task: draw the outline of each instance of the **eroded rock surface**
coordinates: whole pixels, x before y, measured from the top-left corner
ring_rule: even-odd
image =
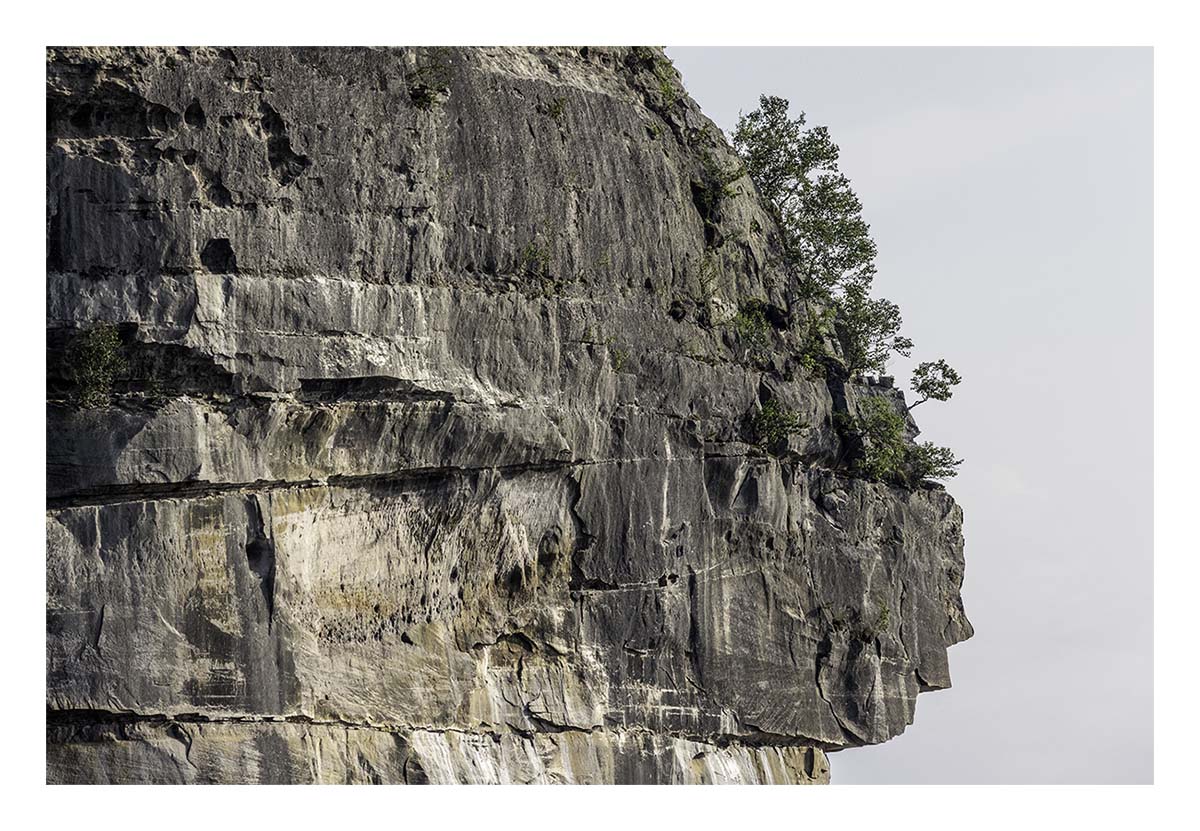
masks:
[[[941,488],[904,490],[848,477],[834,417],[864,395],[900,395],[810,369],[798,359],[795,319],[804,313],[772,256],[773,232],[748,179],[713,183],[737,161],[659,51],[647,49],[53,49],[48,56],[48,780],[70,782],[827,782],[826,752],[893,738],[912,721],[918,692],[950,685],[946,647],[971,635],[961,604],[962,512]],[[78,405],[80,333],[106,324],[120,333],[119,371],[103,406]],[[755,444],[748,418],[768,399],[800,413],[803,428],[770,452]],[[730,318],[756,302],[770,327],[748,338]]]

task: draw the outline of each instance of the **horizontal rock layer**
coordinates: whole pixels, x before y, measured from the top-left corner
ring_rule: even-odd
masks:
[[[794,318],[803,314],[773,256],[772,227],[744,177],[713,195],[712,171],[735,163],[718,130],[700,113],[659,51],[644,49],[51,49],[48,61],[48,780],[115,782],[825,782],[825,751],[888,740],[911,724],[918,692],[950,685],[946,648],[971,634],[958,597],[962,578],[961,511],[942,489],[904,490],[847,476],[834,416],[865,396],[900,394],[808,372],[799,360]],[[79,406],[81,332],[105,323],[119,334],[120,367],[103,406]],[[768,399],[795,410],[803,427],[774,455],[753,444],[748,418]],[[730,319],[751,301],[766,310],[770,328],[749,343]]]

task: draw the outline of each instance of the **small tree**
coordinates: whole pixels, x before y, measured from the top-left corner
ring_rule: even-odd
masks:
[[[907,475],[910,482],[916,483],[926,479],[939,479],[950,478],[957,475],[957,467],[962,463],[962,459],[956,459],[950,448],[938,446],[930,442],[922,442],[910,446],[907,450],[906,459]]]
[[[927,400],[947,401],[954,395],[952,388],[961,382],[961,376],[943,358],[933,362],[923,362],[917,366],[912,375],[911,385],[914,392],[922,397],[908,407],[909,411]]]
[[[869,396],[857,403],[857,415],[843,421],[862,443],[862,452],[853,465],[853,471],[864,478],[880,481],[888,481],[908,487],[914,487],[924,480],[954,477],[962,460],[955,458],[951,449],[928,442],[911,444],[905,436],[905,419],[890,399],[883,396]]]
[[[802,426],[801,418],[794,411],[779,404],[776,400],[772,399],[764,403],[760,409],[751,416],[750,427],[753,442],[768,452],[776,450],[792,434],[800,430]]]
[[[859,401],[856,414],[850,425],[862,441],[863,451],[854,466],[855,471],[866,478],[878,480],[897,478],[902,473],[906,450],[904,436],[904,419],[896,410],[889,399],[879,396],[870,396]]]
[[[899,334],[902,321],[898,305],[882,298],[871,298],[864,287],[853,285],[847,288],[837,307],[835,330],[841,345],[847,370],[852,375],[867,371],[884,372],[892,351],[908,357],[913,345],[910,339]]]
[[[908,357],[914,345],[910,339],[900,334],[902,320],[898,306],[887,299],[870,297],[877,251],[859,199],[838,167],[839,150],[824,127],[806,128],[804,113],[792,120],[787,99],[763,95],[755,111],[740,116],[731,140],[778,230],[783,266],[795,275],[801,298],[811,302],[801,334],[800,362],[813,373],[822,365],[823,340],[830,329],[841,350],[845,369],[851,376],[868,371],[884,372],[892,352]],[[888,398],[870,397],[859,402],[857,415],[840,414],[840,427],[861,439],[863,451],[855,463],[856,472],[868,478],[893,481],[910,486],[924,479],[953,476],[959,463],[950,450],[927,443],[914,445],[906,438],[904,416]],[[913,376],[913,389],[920,397],[914,407],[927,400],[948,400],[961,378],[947,363],[940,360],[920,364]],[[758,417],[764,428],[777,419],[765,407]],[[832,322],[825,313],[813,314],[811,305],[833,311]]]

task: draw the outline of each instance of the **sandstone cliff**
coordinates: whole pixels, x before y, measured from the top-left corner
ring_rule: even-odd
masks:
[[[808,370],[796,357],[795,302],[772,255],[772,229],[748,179],[713,184],[735,157],[657,49],[234,49],[51,49],[48,55],[47,780],[57,782],[827,782],[827,751],[888,740],[911,724],[918,692],[949,686],[946,647],[971,635],[961,604],[962,512],[941,488],[900,489],[847,476],[834,418],[864,396],[900,393]],[[801,413],[803,428],[772,449],[756,445],[748,419],[769,400]],[[729,319],[755,300],[771,326],[746,338]],[[117,333],[113,356],[82,353],[77,344],[100,326]],[[101,403],[79,404],[97,360],[110,371]]]

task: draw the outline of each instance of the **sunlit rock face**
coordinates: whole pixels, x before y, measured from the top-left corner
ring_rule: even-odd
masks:
[[[918,692],[950,686],[946,647],[971,635],[961,607],[962,512],[941,488],[904,490],[848,477],[834,417],[864,396],[900,393],[811,371],[797,357],[799,303],[773,254],[774,230],[746,177],[713,185],[737,160],[659,50],[646,49],[52,49],[48,55],[47,779],[54,782],[826,783],[829,751],[891,739],[912,722]],[[80,338],[110,324],[120,337],[103,403],[79,404],[96,358],[81,359]],[[756,445],[749,416],[770,399],[799,414],[801,429],[773,448]],[[733,317],[757,300],[768,328],[747,338]]]

